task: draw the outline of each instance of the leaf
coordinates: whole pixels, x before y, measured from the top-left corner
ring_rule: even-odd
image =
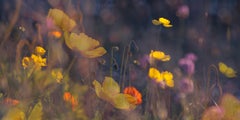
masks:
[[[34,107],[31,112],[28,118],[28,120],[42,120],[42,113],[43,115],[42,110],[42,104],[40,100]]]
[[[3,120],[25,120],[25,114],[21,109],[14,107],[16,108],[11,108],[8,112],[2,119]]]

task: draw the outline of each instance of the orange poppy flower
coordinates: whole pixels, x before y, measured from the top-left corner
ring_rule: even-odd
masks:
[[[5,98],[3,101],[3,103],[7,105],[14,106],[19,104],[19,101],[15,99],[9,98]]]
[[[78,101],[73,97],[75,96],[71,96],[73,95],[69,92],[65,92],[63,96],[64,101],[69,102],[67,103],[71,103],[72,107],[73,110],[78,104]]]
[[[133,104],[137,105],[142,103],[142,96],[140,92],[134,87],[127,87],[125,88],[123,93],[126,94],[128,94],[125,96],[130,103]],[[135,99],[128,99],[131,97],[126,96],[128,95],[133,96]]]

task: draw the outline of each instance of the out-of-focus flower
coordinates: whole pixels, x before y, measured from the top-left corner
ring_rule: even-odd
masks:
[[[60,69],[55,69],[57,70],[52,70],[51,74],[53,78],[55,78],[58,83],[61,83],[63,78],[62,70]]]
[[[229,67],[225,64],[223,62],[219,62],[218,67],[219,67],[219,71],[224,75],[229,78],[233,78],[237,76],[236,73],[237,73],[233,68]]]
[[[190,13],[189,7],[187,5],[184,5],[180,6],[177,10],[176,15],[181,18],[185,19],[186,18],[189,16],[189,11]]]
[[[214,106],[210,107],[204,111],[202,118],[202,120],[239,120],[240,116],[240,101],[234,96],[230,94],[224,94],[220,100],[220,105],[218,106]]]
[[[22,66],[25,68],[27,68],[29,65],[30,67],[32,63],[30,58],[28,57],[24,57],[22,60]]]
[[[32,54],[31,57],[24,57],[22,60],[22,66],[25,68],[23,69],[27,68],[31,68],[33,67],[38,69],[42,67],[47,66],[46,62],[46,58],[44,58],[41,56],[45,54],[45,49],[39,46],[38,45],[35,49],[35,54]]]
[[[75,109],[78,104],[78,102],[70,92],[65,92],[64,91],[63,100],[71,104],[73,111],[74,109],[74,107]]]
[[[56,38],[60,38],[62,35],[63,34],[59,31],[52,31],[48,33]]]
[[[194,62],[198,59],[196,55],[192,53],[189,53],[185,55],[185,58],[193,61]]]
[[[195,63],[194,63],[197,59],[196,55],[192,54],[194,53],[190,53],[188,54],[183,58],[180,59],[178,63],[180,67],[182,67],[185,72],[189,75],[190,75],[194,74],[195,70]]]
[[[142,103],[142,96],[140,92],[134,87],[127,87],[125,88],[123,93],[124,93],[128,101],[132,104],[133,104],[137,105]],[[127,96],[129,95],[134,97],[134,99],[132,99],[132,97]]]
[[[44,55],[46,51],[43,47],[39,46],[35,47],[35,54],[40,56]]]
[[[171,25],[169,20],[165,18],[161,17],[160,16],[159,20],[154,19],[153,21],[152,19],[152,23],[155,25],[161,25],[161,24],[165,27],[172,27],[172,25]]]
[[[44,66],[46,66],[46,58],[41,58],[43,57],[33,54],[32,53],[31,58],[33,61],[36,67],[40,68]]]
[[[108,102],[114,106],[116,108],[126,110],[131,110],[135,108],[136,106],[135,104],[131,104],[133,103],[131,102],[135,100],[135,97],[128,94],[126,94],[120,93],[120,88],[117,82],[110,77],[105,77],[104,82],[103,80],[102,86],[98,81],[94,80],[93,83],[93,84],[95,88],[96,95],[100,98]]]
[[[71,31],[76,25],[76,23],[73,19],[69,18],[69,16],[65,14],[62,10],[58,9],[50,9],[48,13],[47,21],[48,19],[48,21],[52,20],[56,26],[58,26],[60,28],[64,31]]]
[[[149,77],[161,85],[162,88],[165,88],[165,86],[171,87],[175,87],[174,86],[173,76],[171,72],[165,71],[161,73],[160,71],[155,68],[151,67],[149,70],[149,74],[148,72]]]
[[[169,87],[174,87],[174,85],[173,76],[171,72],[166,71],[165,70],[162,74],[166,85]]]
[[[106,52],[106,51],[103,47],[99,47],[100,44],[99,41],[95,40],[83,33],[81,33],[78,35],[75,33],[71,33],[69,37],[66,32],[65,35],[64,34],[66,44],[69,48],[78,52],[80,52],[81,55],[88,58],[94,58],[99,57],[105,54]]]
[[[7,105],[14,106],[19,104],[19,101],[15,99],[10,98],[7,98],[3,99],[4,100],[0,103]]]
[[[165,53],[161,51],[157,51],[151,50],[150,54],[149,55],[150,59],[154,58],[155,59],[162,61],[169,61],[171,59],[170,55],[165,55]]]
[[[158,70],[155,68],[151,67],[149,70],[148,75],[149,77],[157,82],[159,82],[163,81],[163,77],[159,70]]]
[[[179,86],[179,91],[182,93],[188,94],[193,92],[194,90],[194,85],[192,80],[188,78],[184,78],[180,81]]]

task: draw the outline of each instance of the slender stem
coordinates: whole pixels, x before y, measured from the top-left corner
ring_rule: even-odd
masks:
[[[110,77],[112,77],[113,67],[113,47],[111,48],[111,52],[110,65]]]
[[[77,59],[77,55],[76,57],[75,55],[68,67],[66,71],[65,71],[63,76],[64,76],[70,72],[71,68],[72,68],[74,63],[75,63]]]

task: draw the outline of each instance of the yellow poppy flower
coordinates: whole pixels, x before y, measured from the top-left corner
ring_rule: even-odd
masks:
[[[41,56],[38,56],[34,54],[33,55],[32,53],[31,58],[36,66],[39,67],[46,66],[46,58],[42,58]]]
[[[219,62],[218,67],[219,67],[219,71],[227,77],[229,78],[233,78],[236,77],[236,73],[237,73],[233,68],[229,67],[225,64],[223,62]]]
[[[69,16],[65,14],[62,10],[58,9],[50,9],[48,13],[48,18],[52,19],[55,25],[59,27],[64,31],[71,31],[76,25],[76,23],[73,19],[69,18]]]
[[[155,68],[151,67],[149,70],[148,76],[152,79],[156,81],[157,82],[162,82],[163,81],[163,77],[159,70],[158,70]]]
[[[31,59],[28,57],[24,57],[22,60],[22,66],[25,68],[29,67],[31,64]]]
[[[37,46],[35,49],[35,51],[36,55],[37,55],[41,56],[45,54],[46,50],[42,47],[41,46]]]
[[[173,76],[171,72],[166,71],[165,70],[162,74],[166,85],[169,87],[174,87],[174,85]]]
[[[156,81],[158,83],[163,84],[163,87],[164,89],[166,84],[168,87],[174,87],[174,85],[173,76],[171,72],[165,71],[161,73],[160,71],[155,68],[151,67],[149,70],[148,76],[152,79]]]
[[[168,55],[165,55],[165,53],[161,51],[157,51],[151,50],[149,57],[150,55],[150,60],[152,58],[163,61],[168,61],[172,58]]]
[[[93,84],[95,88],[96,95],[100,98],[108,102],[114,106],[114,107],[119,109],[130,110],[135,108],[136,107],[135,104],[131,104],[131,101],[127,101],[129,100],[133,100],[136,98],[132,96],[127,94],[120,93],[120,88],[118,84],[113,78],[109,77],[105,77],[104,82],[103,81],[102,86],[98,81],[94,80],[93,83]]]
[[[153,21],[152,19],[152,23],[155,25],[161,25],[161,24],[165,27],[172,27],[172,25],[171,25],[169,20],[165,18],[161,17],[160,16],[159,20],[154,19]]]
[[[66,44],[70,49],[80,52],[82,56],[89,58],[94,58],[99,57],[105,54],[106,52],[106,51],[103,47],[99,47],[100,44],[99,41],[96,40],[90,37],[83,33],[81,33],[78,35],[75,33],[71,33],[69,36],[68,33],[64,33],[66,34],[64,35]]]

